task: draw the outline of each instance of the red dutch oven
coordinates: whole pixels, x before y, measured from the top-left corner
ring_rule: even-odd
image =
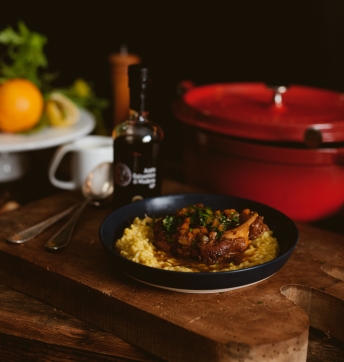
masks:
[[[262,83],[230,83],[200,86],[189,89],[173,107],[175,115],[183,124],[184,154],[183,167],[187,182],[207,188],[216,192],[246,198],[267,204],[283,212],[296,221],[316,221],[330,216],[336,213],[342,208],[344,200],[344,95],[337,92],[295,85],[288,87],[281,86],[269,87]]]

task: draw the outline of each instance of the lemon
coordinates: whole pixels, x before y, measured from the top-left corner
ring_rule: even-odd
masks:
[[[90,86],[82,79],[77,79],[73,84],[72,88],[75,93],[81,98],[88,98],[91,96],[92,92]]]
[[[50,125],[56,127],[67,127],[75,124],[79,120],[80,114],[78,107],[68,98],[62,94],[57,92],[55,92],[50,94],[46,102],[45,109],[45,115],[47,118]]]

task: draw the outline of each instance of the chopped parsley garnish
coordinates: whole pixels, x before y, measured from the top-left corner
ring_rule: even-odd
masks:
[[[167,234],[172,234],[176,232],[177,231],[177,227],[179,223],[179,219],[172,215],[167,215],[163,220],[163,225],[165,230]]]
[[[227,212],[214,211],[209,207],[205,207],[202,205],[192,205],[188,207],[180,210],[174,215],[168,215],[163,220],[163,226],[164,230],[167,235],[172,235],[178,231],[178,226],[186,222],[188,223],[188,232],[192,233],[194,231],[201,228],[206,228],[208,232],[216,232],[216,239],[220,239],[225,231],[233,228],[239,225],[239,214],[234,210]]]

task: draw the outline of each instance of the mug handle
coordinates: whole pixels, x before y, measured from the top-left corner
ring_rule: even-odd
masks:
[[[48,174],[50,182],[56,187],[68,190],[73,190],[77,188],[77,186],[75,182],[71,180],[72,181],[63,181],[56,178],[55,174],[58,167],[60,163],[64,157],[67,153],[72,151],[75,150],[74,144],[70,143],[72,144],[67,144],[59,147],[54,154],[51,162],[48,169]]]

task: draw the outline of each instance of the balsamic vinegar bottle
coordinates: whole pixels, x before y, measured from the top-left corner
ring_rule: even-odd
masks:
[[[161,142],[163,138],[163,132],[160,126],[152,122],[148,118],[148,111],[147,109],[149,85],[150,81],[148,69],[142,68],[138,65],[131,65],[129,69],[130,109],[130,114],[129,119],[116,126],[113,132],[114,144],[114,181],[113,210],[129,203],[150,197],[159,196],[161,192],[161,166],[160,153]]]

